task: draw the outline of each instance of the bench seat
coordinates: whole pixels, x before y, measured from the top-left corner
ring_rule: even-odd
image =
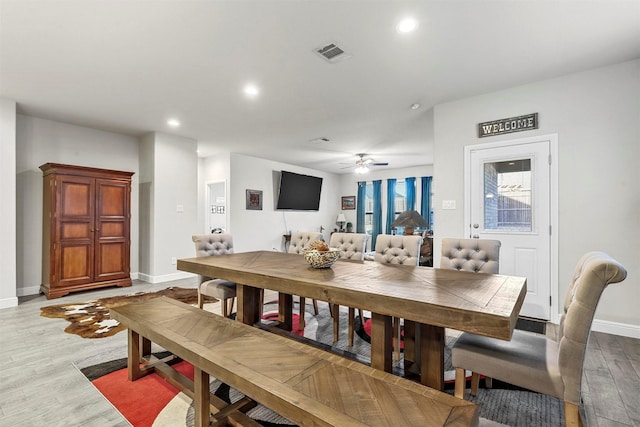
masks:
[[[249,420],[244,424],[238,411],[211,405],[208,385],[210,375],[235,388],[249,398],[271,409],[299,425],[325,426],[474,426],[478,424],[478,409],[476,405],[403,378],[381,371],[332,353],[196,308],[166,297],[160,297],[145,302],[131,304],[111,309],[111,315],[129,329],[129,376],[132,381],[146,373],[140,362],[144,348],[150,348],[149,341],[157,344],[194,366],[193,396],[196,409],[196,425],[210,425],[209,412],[213,413],[213,425],[251,425]]]

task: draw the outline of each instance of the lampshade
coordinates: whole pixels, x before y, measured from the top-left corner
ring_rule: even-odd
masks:
[[[347,221],[345,215],[343,213],[339,213],[341,214],[338,214],[336,221],[337,224],[344,223],[348,222]]]
[[[427,227],[428,225],[424,218],[415,210],[408,210],[401,213],[390,226],[395,227],[403,227],[412,229],[418,227]]]

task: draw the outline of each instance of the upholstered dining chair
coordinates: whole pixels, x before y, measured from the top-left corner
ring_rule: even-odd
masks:
[[[330,248],[340,250],[340,258],[348,260],[363,262],[366,250],[366,247],[369,235],[365,233],[349,233],[333,232],[331,236],[329,244]],[[333,304],[331,308],[333,320],[333,332],[334,342],[337,342],[339,338],[339,305]],[[348,345],[352,347],[354,336],[354,324],[355,308],[349,307]]]
[[[603,252],[588,252],[578,261],[564,301],[564,311],[562,315],[556,338],[515,329],[511,341],[504,341],[463,332],[452,347],[452,364],[456,371],[455,396],[463,398],[466,385],[466,370],[472,371],[471,394],[476,395],[478,384],[478,374],[484,374],[517,386],[556,397],[564,401],[565,425],[570,426],[582,426],[579,409],[584,358],[594,314],[601,295],[608,284],[620,282],[625,279],[627,272],[621,264]]]
[[[320,240],[324,240],[323,234],[319,232],[303,232],[297,231],[292,233],[287,252],[302,255],[304,251],[312,241]],[[306,305],[305,297],[300,296],[299,299],[300,310],[299,317],[299,330],[303,330],[305,325],[304,314],[305,316],[305,303]],[[315,315],[318,315],[318,309],[317,302],[314,298],[313,305]]]
[[[374,259],[379,263],[384,263],[419,266],[420,250],[423,240],[422,235],[395,235],[379,234],[376,239]],[[400,329],[400,319],[394,317],[393,337],[396,344],[394,347],[394,359],[399,361],[401,336]]]
[[[501,243],[499,240],[483,239],[471,239],[443,238],[442,242],[441,253],[440,268],[474,272],[478,272],[494,274],[499,274],[499,259]]]
[[[236,283],[220,279],[211,278],[204,276],[198,276],[198,306],[203,309],[203,295],[217,298],[221,303],[221,313],[225,317],[232,313],[236,294]],[[223,233],[217,234],[192,235],[192,239],[195,244],[196,253],[196,257],[217,256],[233,253],[233,240],[231,234]]]

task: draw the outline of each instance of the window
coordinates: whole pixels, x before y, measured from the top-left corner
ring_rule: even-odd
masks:
[[[365,233],[371,235],[373,226],[373,186],[372,182],[367,182],[366,185],[365,210]]]
[[[485,230],[532,231],[531,159],[518,160],[488,163],[484,164],[484,224]]]

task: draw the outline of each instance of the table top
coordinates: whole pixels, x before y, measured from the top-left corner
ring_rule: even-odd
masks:
[[[426,267],[339,260],[329,269],[312,269],[301,255],[267,251],[256,251],[219,256],[178,259],[177,269],[211,277],[220,278],[247,285],[315,299],[341,305],[353,306],[379,314],[398,317],[421,323],[450,328],[506,340],[510,339],[521,307],[526,294],[526,279],[521,277],[476,273]]]
[[[318,425],[388,426],[403,425],[440,426],[461,426],[478,425],[478,410],[475,404],[307,345],[269,333],[165,297],[110,309],[112,316],[134,331],[156,343],[259,402],[299,424]]]

